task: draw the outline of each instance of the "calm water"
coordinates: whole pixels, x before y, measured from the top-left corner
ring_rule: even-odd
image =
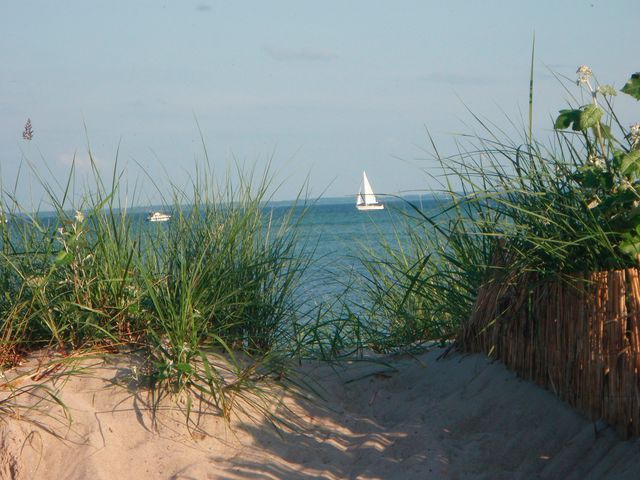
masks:
[[[359,212],[350,198],[343,203],[319,203],[309,206],[298,227],[300,239],[313,254],[313,263],[305,274],[303,287],[309,299],[317,299],[324,296],[334,296],[344,290],[344,284],[349,282],[353,275],[364,275],[365,271],[357,258],[365,256],[366,248],[377,248],[384,237],[393,243],[397,243],[397,235],[401,242],[407,240],[402,236],[405,214],[410,209],[403,201],[387,202],[383,211]],[[143,228],[155,229],[160,228],[171,228],[171,221],[164,223],[150,223],[144,221],[148,212],[141,210],[129,213],[131,221]],[[284,205],[265,208],[265,213],[271,213],[276,220],[288,212],[291,206]],[[41,218],[42,223],[55,227],[55,216],[43,214]],[[421,202],[423,209],[430,209],[436,202],[432,197]]]
[[[348,283],[352,275],[365,275],[366,273],[358,258],[365,256],[368,248],[378,250],[382,238],[386,238],[392,244],[397,244],[396,236],[403,243],[407,241],[403,233],[403,225],[408,207],[403,201],[386,203],[386,208],[381,211],[359,212],[353,203],[342,203],[319,205],[314,205],[308,209],[300,225],[301,240],[308,242],[309,248],[313,250],[314,261],[310,269],[306,272],[305,281],[308,286],[309,297],[335,295],[344,290],[343,284]],[[432,199],[422,203],[423,208],[431,208],[435,203]]]

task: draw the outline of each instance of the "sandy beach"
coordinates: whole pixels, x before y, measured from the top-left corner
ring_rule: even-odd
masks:
[[[238,415],[229,424],[211,415],[201,418],[201,431],[187,431],[182,412],[160,411],[156,428],[141,394],[113,382],[129,373],[126,356],[92,368],[88,374],[69,376],[60,394],[72,417],[72,424],[66,427],[58,409],[51,403],[18,419],[5,417],[1,425],[0,477],[19,479],[41,478],[98,479],[127,478],[173,479],[326,478],[432,478],[439,479],[562,478],[566,479],[601,478],[634,479],[640,477],[640,443],[621,441],[610,427],[587,420],[546,391],[520,379],[497,363],[492,363],[480,356],[453,354],[438,362],[439,349],[419,356],[375,357],[375,361],[353,361],[334,365],[307,362],[298,370],[316,392],[311,400],[285,391],[277,394],[281,403],[275,408],[288,422],[277,430],[265,420]]]

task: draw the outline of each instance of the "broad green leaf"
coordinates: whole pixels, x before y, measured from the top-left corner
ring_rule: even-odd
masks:
[[[608,173],[604,170],[589,166],[581,167],[579,174],[573,176],[575,179],[582,187],[590,189],[607,188],[608,183]]]
[[[556,120],[554,126],[555,129],[565,129],[569,127],[573,124],[579,123],[579,121],[581,110],[569,110],[565,109],[559,111],[559,115]]]
[[[625,235],[627,238],[621,242],[619,247],[622,252],[628,255],[634,259],[640,252],[640,240],[637,236]]]
[[[554,128],[559,129],[571,128],[575,131],[585,130],[596,125],[602,116],[603,112],[600,108],[595,105],[590,104],[574,110],[560,110],[559,115],[555,121]]]
[[[631,173],[640,172],[640,150],[632,150],[621,157],[620,165],[620,169],[622,173],[626,175]]]
[[[622,171],[621,164],[622,166],[622,160],[623,160],[626,153],[622,150],[615,147],[612,151],[612,167],[617,171]]]
[[[599,212],[608,218],[611,228],[620,232],[628,231],[630,227],[628,220],[625,216],[620,216],[616,213],[628,209],[636,197],[634,192],[628,189],[624,190],[620,190],[604,197],[602,201],[597,206]]]
[[[640,100],[640,72],[634,73],[621,90],[622,92],[632,96],[637,100]]]
[[[599,121],[603,114],[603,112],[600,108],[595,105],[585,105],[581,110],[579,116],[578,129],[574,123],[574,130],[585,130],[589,128],[593,127],[598,124]]]

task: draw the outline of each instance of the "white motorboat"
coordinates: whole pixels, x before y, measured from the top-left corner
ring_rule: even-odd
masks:
[[[156,211],[151,213],[147,216],[146,220],[150,222],[165,222],[171,219],[171,215],[161,212]]]

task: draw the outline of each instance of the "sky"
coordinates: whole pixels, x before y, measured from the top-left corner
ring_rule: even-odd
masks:
[[[620,87],[640,66],[636,31],[640,16],[636,0],[440,1],[308,1],[118,0],[0,1],[0,173],[2,184],[23,201],[37,202],[42,193],[35,176],[51,183],[64,178],[75,158],[78,176],[89,173],[88,146],[101,172],[110,172],[116,160],[125,180],[139,190],[139,203],[153,203],[166,184],[186,185],[206,153],[217,172],[234,163],[263,168],[269,161],[279,186],[275,199],[293,199],[306,181],[311,196],[355,196],[364,169],[377,192],[395,194],[432,188],[437,174],[427,131],[431,133],[441,153],[455,153],[454,135],[474,128],[469,110],[508,130],[526,121],[532,39],[535,31],[535,126],[539,136],[550,132],[551,118],[568,102],[565,87],[553,74],[574,79],[577,66],[588,63],[600,81]],[[639,106],[618,97],[629,124],[640,119]],[[31,142],[21,139],[26,118],[31,118],[34,134]]]

